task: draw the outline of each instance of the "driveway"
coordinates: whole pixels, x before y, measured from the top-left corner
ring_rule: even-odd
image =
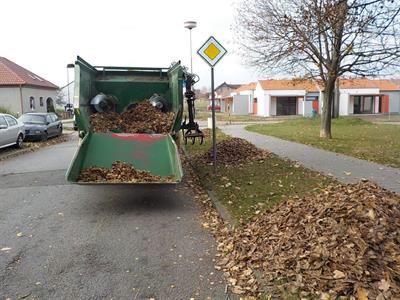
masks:
[[[83,186],[66,184],[64,174],[76,148],[76,140],[41,149],[0,163],[0,299],[208,299],[227,299],[221,274],[214,270],[214,239],[201,226],[200,209],[184,185],[172,186]]]

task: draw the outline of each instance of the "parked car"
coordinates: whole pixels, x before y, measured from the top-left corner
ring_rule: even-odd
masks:
[[[11,115],[7,114],[0,114],[0,148],[2,148],[14,145],[18,148],[21,148],[23,143],[24,137],[24,125]]]
[[[221,106],[219,105],[215,105],[215,111],[220,112],[221,110]],[[208,111],[211,111],[212,109],[212,105],[208,105],[207,108]]]
[[[63,128],[62,123],[58,117],[55,113],[27,113],[22,115],[19,119],[25,126],[25,140],[40,140],[44,141],[51,137],[58,136],[62,135]]]

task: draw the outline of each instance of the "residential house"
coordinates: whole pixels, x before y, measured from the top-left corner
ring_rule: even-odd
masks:
[[[231,109],[231,113],[235,115],[240,115],[257,114],[257,98],[254,97],[254,92],[256,88],[257,82],[251,82],[251,83],[243,85],[236,89],[231,95],[233,98]]]
[[[58,86],[57,86],[32,72],[3,57],[0,57],[0,106],[5,108],[20,115],[27,112],[43,112],[54,111],[54,102],[57,96]]]
[[[314,109],[317,113],[319,110],[319,101],[321,97],[322,89],[315,83],[309,80],[259,80],[254,91],[254,96],[257,100],[257,115],[262,116],[273,116],[296,115],[306,116],[311,114]]]
[[[400,87],[390,80],[353,79],[341,79],[339,84],[340,90],[339,115],[345,116],[355,114],[367,114],[392,113],[400,113]]]
[[[233,99],[232,95],[230,94],[242,85],[240,84],[229,84],[225,82],[224,82],[218,86],[214,89],[215,97],[215,104],[220,108],[217,110],[221,110],[223,112],[227,111],[228,107],[232,107]],[[211,106],[211,102],[210,100],[210,104]]]
[[[311,116],[315,114],[320,114],[323,104],[323,86],[314,81],[308,80],[260,80],[257,84],[254,93],[254,98],[257,102],[257,110],[256,114],[262,116],[277,116],[292,115]],[[357,114],[400,113],[400,87],[390,80],[376,80],[375,79],[339,79],[339,115],[345,116]]]

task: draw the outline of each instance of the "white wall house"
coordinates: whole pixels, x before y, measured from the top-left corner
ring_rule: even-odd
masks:
[[[257,99],[257,115],[267,117],[274,116],[297,115],[308,115],[312,109],[312,104],[308,103],[307,95],[310,93],[318,93],[319,92],[315,84],[309,81],[277,80],[260,80],[257,84],[254,95]],[[318,96],[312,100],[318,103],[319,99]]]
[[[231,110],[232,114],[237,115],[244,115],[253,114],[254,108],[255,107],[254,102],[254,94],[256,86],[256,82],[251,82],[253,83],[246,84],[241,86],[233,92],[231,94],[232,99],[233,97]]]
[[[350,79],[340,80],[339,115],[346,116],[356,114],[368,114],[393,113],[400,113],[400,88],[394,83],[389,80]]]
[[[30,71],[29,71],[5,58],[0,57],[0,106],[20,115],[27,112],[45,112],[54,110],[54,106],[58,88],[57,86]]]
[[[266,117],[275,116],[293,115],[312,116],[316,114],[320,114],[323,106],[323,88],[312,81],[306,80],[259,80],[254,91],[254,96],[257,100],[257,115]],[[400,89],[396,84],[389,80],[353,79],[341,79],[339,86],[339,115],[346,116],[356,114],[400,113]]]

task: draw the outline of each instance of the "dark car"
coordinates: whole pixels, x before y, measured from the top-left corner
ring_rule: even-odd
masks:
[[[26,113],[21,116],[18,120],[24,124],[25,128],[25,140],[46,140],[50,137],[59,136],[62,134],[63,129],[62,124],[58,117],[55,113]]]

